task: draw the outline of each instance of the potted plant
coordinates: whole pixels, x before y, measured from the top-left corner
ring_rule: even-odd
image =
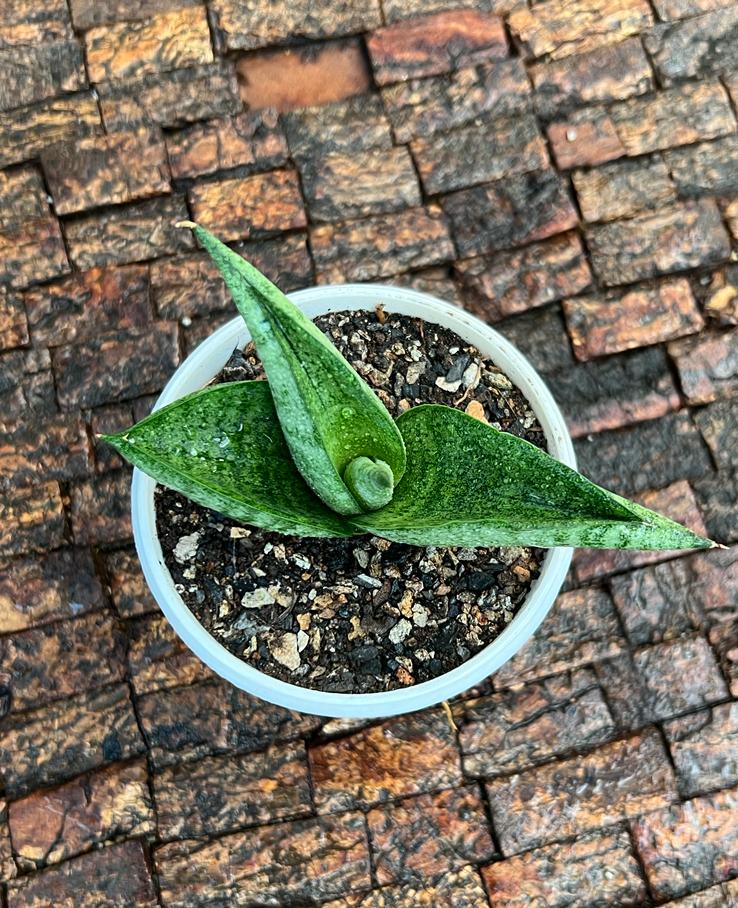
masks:
[[[136,467],[132,487],[134,537],[145,577],[164,614],[190,648],[221,676],[255,695],[289,708],[329,716],[377,717],[415,710],[448,699],[487,677],[524,644],[550,609],[566,574],[573,546],[655,549],[706,548],[715,544],[682,526],[593,484],[576,472],[574,454],[564,421],[545,385],[518,351],[486,325],[461,310],[414,291],[372,284],[316,288],[293,295],[304,313],[261,273],[200,226],[185,221],[221,271],[241,315],[212,335],[179,367],[150,416],[124,432],[103,437]]]

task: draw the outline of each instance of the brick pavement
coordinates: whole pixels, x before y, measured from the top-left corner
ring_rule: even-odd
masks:
[[[0,461],[0,907],[328,905],[332,908],[655,905],[707,908],[738,903],[738,398],[738,6],[716,0],[414,0],[209,0],[17,0],[0,4],[0,388],[4,437]],[[328,281],[387,279],[453,299],[500,327],[542,370],[569,418],[581,464],[591,477],[717,536],[729,549],[698,554],[578,552],[565,591],[537,636],[484,686],[453,704],[457,733],[439,709],[385,722],[324,721],[265,705],[221,683],[178,642],[147,593],[131,550],[127,470],[112,451],[94,448],[92,433],[117,429],[142,416],[180,359],[232,312],[223,285],[188,233],[172,224],[187,215],[211,226],[288,290]]]

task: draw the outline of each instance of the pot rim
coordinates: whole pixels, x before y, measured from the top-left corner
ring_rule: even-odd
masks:
[[[415,711],[452,698],[483,680],[519,651],[542,622],[554,602],[568,570],[573,551],[570,547],[547,549],[540,573],[514,618],[493,641],[461,665],[437,677],[406,688],[374,693],[342,693],[318,691],[274,678],[233,655],[204,628],[178,595],[164,560],[156,529],[154,498],[155,481],[139,470],[134,468],[131,495],[133,536],[145,579],[160,608],[181,639],[211,669],[237,687],[277,705],[302,712],[331,717],[377,718]],[[575,452],[563,417],[545,383],[525,357],[494,329],[459,307],[416,290],[381,284],[341,284],[314,287],[287,295],[311,318],[333,311],[372,309],[381,302],[388,313],[406,314],[448,327],[493,360],[525,395],[544,430],[551,455],[575,469]],[[218,373],[236,346],[242,346],[251,338],[241,317],[237,315],[202,342],[179,366],[159,396],[152,412],[205,385]]]

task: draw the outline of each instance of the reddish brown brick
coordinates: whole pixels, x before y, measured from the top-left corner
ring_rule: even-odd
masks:
[[[9,886],[9,908],[43,908],[52,904],[57,908],[92,908],[104,904],[106,908],[126,908],[135,904],[137,908],[156,908],[157,902],[154,886],[146,862],[141,843],[137,841],[129,841],[119,845],[98,850],[37,874],[20,878]]]
[[[74,539],[77,544],[106,544],[116,542],[127,542],[132,536],[130,513],[130,470],[111,472],[71,487],[71,522]]]
[[[281,118],[293,159],[309,159],[328,154],[351,154],[373,148],[389,148],[393,145],[390,127],[379,94],[366,94],[328,104],[305,108],[285,113]]]
[[[61,40],[32,44],[18,44],[14,47],[4,48],[0,45],[0,111],[5,111],[43,101],[66,92],[74,92],[87,86],[81,46],[71,35]]]
[[[68,859],[114,837],[147,835],[155,832],[155,823],[148,786],[145,760],[130,764],[113,766],[53,789],[34,793],[10,805],[9,818],[15,854],[22,869],[26,871]]]
[[[343,41],[323,42],[319,45],[295,49],[281,49],[250,55],[241,59],[236,67],[240,82],[241,99],[249,110],[268,107],[283,111],[336,101],[366,92],[372,87],[369,69],[361,44],[354,39]]]
[[[525,174],[487,185],[456,192],[443,198],[443,209],[449,219],[458,252],[462,257],[487,253],[535,240],[539,240],[577,226],[577,216],[563,180],[553,170]]]
[[[447,75],[401,83],[382,89],[382,97],[397,142],[405,142],[414,137],[427,136],[471,123],[479,116],[497,117],[508,116],[530,109],[530,85],[524,68],[519,60],[512,58],[462,69]]]
[[[318,283],[331,283],[352,280],[364,281],[385,277],[410,269],[450,261],[454,255],[446,225],[437,206],[414,208],[395,214],[383,215],[339,224],[321,225],[310,230],[310,240]]]
[[[460,870],[447,873],[434,882],[424,881],[419,885],[395,886],[381,888],[361,896],[348,896],[326,904],[324,908],[417,908],[435,905],[442,905],[446,908],[478,908],[486,903],[486,896],[478,873],[472,866],[466,866]]]
[[[300,901],[318,901],[371,886],[368,846],[363,816],[357,812],[339,816],[300,820],[233,834],[210,842],[186,841],[163,846],[154,853],[163,901],[172,908],[204,908],[218,903],[251,905],[287,898]]]
[[[735,173],[738,166],[738,136],[730,135],[719,139],[665,152],[664,158],[674,181],[681,195],[688,196],[706,194],[718,194],[725,195],[738,191],[738,178]]]
[[[88,72],[92,82],[133,77],[214,62],[205,7],[193,6],[163,12],[146,21],[120,23],[92,28],[84,36]]]
[[[640,730],[652,721],[649,705],[649,699],[645,690],[644,683],[633,662],[632,653],[625,649],[622,653],[610,659],[605,659],[593,665],[612,714],[619,729],[629,732]]]
[[[152,778],[157,808],[159,837],[165,841],[186,838],[202,837],[309,814],[312,809],[305,751],[302,743],[274,747],[262,752],[245,756],[207,757],[200,761],[167,768]],[[198,794],[193,801],[193,791]]]
[[[494,327],[499,331],[519,349],[537,370],[544,373],[554,373],[574,366],[575,362],[560,306],[555,304],[536,308],[498,322]]]
[[[4,408],[4,412],[24,412],[32,416],[48,416],[58,412],[49,353],[45,348],[18,349],[0,354],[0,405]]]
[[[654,88],[653,75],[640,41],[636,38],[630,38],[619,43],[567,58],[558,62],[535,64],[529,70],[534,85],[536,109],[544,116],[550,117],[569,109],[593,103],[607,103],[646,93]]]
[[[107,555],[105,561],[105,569],[109,582],[111,595],[116,609],[121,617],[128,618],[158,610],[158,607],[146,584],[138,559],[134,551],[129,551],[124,549]]]
[[[306,226],[306,220],[296,174],[292,171],[283,170],[241,178],[235,178],[200,184],[189,191],[189,198],[195,220],[203,226],[216,231],[223,241],[261,235]]]
[[[0,229],[0,284],[6,283],[13,288],[22,288],[67,273],[70,269],[58,221],[50,214],[45,217],[5,229]]]
[[[39,170],[31,165],[12,171],[0,171],[0,230],[21,224],[27,221],[42,218],[48,215],[48,204],[45,190]]]
[[[10,349],[28,344],[29,338],[27,318],[22,299],[18,294],[8,293],[4,288],[0,287],[0,349]]]
[[[579,835],[667,805],[676,797],[675,783],[670,765],[659,736],[654,730],[606,745],[590,754],[547,765],[487,784],[493,819],[503,851],[507,855],[560,838]]]
[[[644,160],[616,162],[593,170],[575,171],[572,178],[581,211],[585,221],[606,221],[626,217],[676,201],[676,191],[666,166],[659,157]]]
[[[707,404],[719,398],[738,395],[738,328],[722,334],[705,334],[675,342],[669,345],[669,353],[676,363],[682,388],[690,404]]]
[[[65,534],[65,522],[61,494],[58,483],[51,481],[38,486],[28,488],[14,489],[7,493],[0,493],[0,557],[22,554],[34,551],[41,552],[58,547],[63,543]]]
[[[435,75],[492,58],[504,57],[509,53],[502,19],[474,9],[461,9],[434,13],[413,19],[406,19],[373,32],[366,40],[376,81],[380,85],[405,81],[410,78]]]
[[[695,481],[695,493],[704,516],[704,520],[709,532],[704,533],[714,539],[727,543],[738,542],[738,470],[736,471],[722,471]]]
[[[676,271],[719,263],[730,256],[730,241],[715,203],[711,198],[694,202],[683,202],[655,213],[646,213],[625,221],[616,221],[587,229],[586,238],[592,257],[593,268],[602,281],[609,286],[632,282]]]
[[[107,763],[128,759],[144,750],[126,685],[118,685],[45,706],[17,716],[11,715],[4,720],[3,735],[0,739],[0,780],[9,794],[17,795],[43,786],[60,782]]]
[[[577,0],[571,3],[564,0],[549,0],[530,9],[522,6],[514,10],[509,18],[509,24],[514,37],[520,44],[527,57],[538,57],[547,55],[554,59],[588,51],[603,45],[614,44],[630,35],[638,33],[653,23],[653,17],[649,5],[641,0],[619,0],[610,6],[605,7],[596,0]]]
[[[732,47],[738,25],[738,9],[734,6],[727,7],[678,23],[658,24],[645,35],[644,43],[664,84],[704,74],[721,72],[735,68],[735,57]],[[705,40],[706,35],[710,35],[710,41]]]
[[[4,438],[4,444],[0,451],[0,488],[9,491],[14,487],[29,485],[34,482],[53,479],[64,481],[89,475],[91,466],[89,444],[84,421],[78,417],[61,416],[41,421],[0,422],[0,430]]]
[[[546,131],[556,163],[560,169],[568,169],[573,167],[599,165],[626,155],[626,150],[617,132],[613,121],[603,109],[595,108],[574,112],[565,121],[552,123]]]
[[[207,667],[180,639],[163,615],[156,614],[131,623],[128,628],[128,665],[132,685],[137,695],[205,680],[214,676]]]
[[[640,904],[646,897],[646,888],[627,833],[619,830],[611,833],[598,833],[579,837],[572,843],[551,845],[489,865],[481,871],[493,904],[503,904],[509,908],[527,908],[532,904],[555,908],[584,908],[596,904]]]
[[[478,790],[470,787],[429,794],[401,801],[395,805],[370,811],[367,817],[373,859],[379,886],[394,883],[409,883],[422,884],[441,873],[461,869],[466,863],[488,861],[495,851],[487,824],[484,808]]]
[[[350,736],[311,747],[309,753],[316,803],[321,811],[335,811],[358,806],[368,806],[406,795],[419,794],[438,788],[456,785],[462,780],[458,752],[446,717],[439,711],[430,711],[388,721]]]
[[[678,718],[664,724],[664,730],[674,762],[681,792],[686,798],[706,791],[738,785],[738,703],[734,702],[716,706],[711,709]]]
[[[727,400],[713,403],[695,413],[695,420],[713,455],[719,467],[730,469],[735,466],[734,455],[738,445],[738,400]]]
[[[738,792],[732,790],[694,800],[649,814],[633,824],[636,846],[645,867],[651,889],[658,900],[683,895],[729,878],[738,873]]]
[[[591,285],[591,273],[579,237],[573,232],[527,246],[523,249],[465,260],[455,263],[455,271],[460,277],[465,288],[464,300],[467,308],[489,321],[495,321],[585,290]]]
[[[65,233],[69,247],[71,259],[80,270],[115,264],[124,264],[184,251],[195,247],[190,231],[174,228],[175,222],[189,217],[184,198],[177,196],[153,199],[118,208],[104,214],[92,214],[65,223]]]
[[[253,170],[268,170],[286,163],[287,147],[285,138],[278,124],[276,113],[268,109],[258,112],[242,114],[236,117],[197,124],[166,136],[167,148],[172,175],[175,179],[192,178],[222,170],[238,167],[244,168],[244,173]]]

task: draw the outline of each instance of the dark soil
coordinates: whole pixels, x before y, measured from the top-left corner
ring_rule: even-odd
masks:
[[[543,551],[522,547],[465,549],[409,546],[366,535],[345,539],[313,539],[287,536],[245,526],[193,503],[174,491],[156,489],[157,526],[166,563],[184,601],[207,630],[232,653],[270,675],[295,684],[327,691],[376,693],[428,680],[459,666],[492,641],[512,619],[539,573]],[[452,332],[424,321],[379,312],[333,313],[315,321],[378,394],[394,416],[417,404],[435,402],[457,407],[545,448],[544,434],[526,400],[500,370]],[[258,360],[251,347],[235,352],[216,380],[222,382],[264,377]]]

